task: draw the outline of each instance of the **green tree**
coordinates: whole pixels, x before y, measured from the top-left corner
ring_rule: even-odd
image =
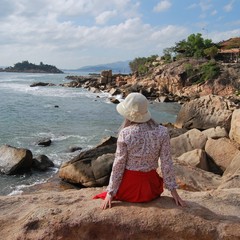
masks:
[[[218,48],[215,46],[214,46],[204,49],[204,53],[205,55],[210,57],[211,59],[215,59],[213,58],[217,55],[218,51]]]
[[[176,44],[174,48],[175,53],[183,55],[185,57],[193,57],[198,58],[206,56],[204,52],[205,49],[210,47],[213,46],[212,40],[208,39],[203,39],[201,32],[196,34],[192,34],[188,36],[187,40],[182,40],[177,43]]]
[[[140,74],[146,74],[148,72],[150,65],[151,67],[152,62],[156,61],[156,60],[158,56],[159,55],[152,55],[152,56],[145,58],[147,57],[143,57],[139,58],[141,57],[136,58],[132,61],[129,64],[130,68],[132,72],[138,72]]]
[[[163,58],[166,62],[170,62],[172,58],[172,56],[174,53],[174,48],[172,47],[168,47],[170,48],[165,48],[163,51]]]

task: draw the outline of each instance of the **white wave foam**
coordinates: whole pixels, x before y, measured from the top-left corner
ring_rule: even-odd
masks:
[[[30,85],[22,83],[12,83],[0,82],[1,89],[6,89],[11,90],[15,92],[20,92],[33,95],[42,96],[58,97],[65,98],[69,97],[71,98],[75,98],[81,96],[82,96],[95,99],[97,95],[101,98],[107,97],[109,93],[104,93],[104,92],[96,94],[86,90],[80,88],[74,89],[76,88],[70,88],[55,86],[38,87],[40,86],[32,87],[30,87]]]
[[[35,135],[36,137],[45,138],[49,138],[53,141],[62,141],[66,140],[70,138],[73,138],[83,140],[83,141],[88,140],[88,137],[86,137],[78,135],[55,135],[54,133],[50,132],[39,132],[41,133],[36,133]]]
[[[10,194],[7,195],[10,196],[14,195],[18,195],[24,192],[23,191],[22,189],[34,186],[40,184],[44,183],[48,180],[38,180],[32,184],[27,185],[26,183],[26,185],[22,184],[24,185],[19,185],[15,187],[15,191],[14,189]]]
[[[16,190],[12,191],[9,195],[8,193],[8,196],[19,195],[20,195],[24,192],[21,190]]]

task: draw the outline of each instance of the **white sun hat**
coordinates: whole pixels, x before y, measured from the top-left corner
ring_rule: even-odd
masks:
[[[151,114],[148,109],[148,103],[149,105],[147,98],[143,95],[139,93],[130,93],[125,99],[125,100],[118,104],[116,108],[120,115],[121,115],[132,122],[141,123],[146,122],[151,119]]]

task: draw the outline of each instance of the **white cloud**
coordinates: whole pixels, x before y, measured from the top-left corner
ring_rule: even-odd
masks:
[[[108,20],[117,15],[117,11],[107,11],[103,12],[94,19],[96,19],[96,23],[99,24],[105,24]]]
[[[153,10],[156,12],[161,12],[166,10],[170,8],[172,4],[171,3],[169,0],[164,0],[162,1],[161,1],[155,6]]]
[[[222,8],[227,12],[231,12],[233,8],[234,0],[230,1],[229,3]]]
[[[1,54],[0,65],[12,65],[19,61],[26,60],[37,63],[41,61],[45,63],[53,64],[61,68],[77,68],[83,65],[95,64],[121,60],[132,59],[136,57],[147,56],[154,54],[160,54],[163,49],[174,45],[174,43],[186,38],[186,37],[197,29],[209,28],[209,38],[211,30],[209,19],[205,18],[196,28],[196,22],[192,21],[188,27],[194,27],[191,30],[183,26],[159,22],[152,24],[150,20],[148,25],[142,20],[145,13],[141,8],[143,5],[143,1],[137,0],[113,0],[109,1],[93,0],[50,0],[52,1],[44,0],[0,0],[0,50]],[[170,8],[173,1],[160,1],[155,10],[159,11]],[[209,8],[212,1],[201,1],[202,5],[201,9],[208,9],[212,10],[208,12],[201,11],[202,14],[214,14],[214,8]],[[234,32],[229,31],[224,32],[223,36],[233,37],[237,30]],[[237,29],[238,19],[233,19],[232,24],[234,23]],[[222,33],[216,33],[216,36],[221,36]],[[197,5],[191,5],[192,9]],[[198,8],[201,8],[198,2]],[[225,27],[228,27],[225,21]]]
[[[218,32],[216,31],[209,33],[210,38],[214,41],[212,42],[218,42],[229,39],[229,36],[234,37],[238,37],[240,34],[240,29],[232,29],[234,30]]]

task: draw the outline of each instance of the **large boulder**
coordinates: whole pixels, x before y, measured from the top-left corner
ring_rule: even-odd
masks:
[[[204,149],[205,144],[207,140],[207,137],[200,131],[196,129],[192,129],[181,135],[177,137],[171,138],[170,143],[171,141],[171,150],[172,154],[174,157],[178,157],[184,153],[191,151],[195,149]]]
[[[182,189],[190,191],[204,191],[218,188],[222,181],[221,176],[218,175],[210,172],[208,172],[196,167],[182,163],[181,164],[177,158],[174,162],[174,166],[176,178],[177,183],[180,189]]]
[[[218,126],[215,128],[210,128],[206,130],[202,131],[203,134],[207,136],[207,138],[217,139],[219,138],[228,137],[228,133],[225,128]]]
[[[216,164],[220,167],[222,171],[225,171],[226,169],[230,164],[233,159],[239,152],[238,148],[237,148],[233,142],[227,138],[213,139],[209,138],[207,142],[206,143],[205,150],[206,152]]]
[[[19,172],[26,171],[30,169],[32,165],[32,153],[30,150],[22,148],[16,148],[12,146],[6,145],[4,145],[0,147],[0,172],[6,174],[10,175],[11,174],[15,174]]]
[[[179,191],[179,195],[188,202],[189,207],[183,208],[176,206],[169,192],[165,191],[160,198],[148,203],[132,203],[113,201],[111,209],[103,210],[100,207],[102,203],[102,199],[94,200],[91,198],[105,189],[103,188],[87,188],[79,190],[69,190],[62,192],[42,192],[38,194],[30,194],[14,196],[0,196],[0,220],[1,224],[0,233],[1,239],[8,240],[19,239],[37,239],[54,240],[58,239],[71,240],[87,239],[110,240],[114,239],[119,240],[127,239],[140,240],[155,240],[159,239],[164,240],[239,240],[240,238],[240,210],[239,205],[240,193],[239,189],[229,189],[214,190],[203,192],[195,192]]]
[[[220,184],[219,188],[228,188],[226,189],[235,188],[240,188],[240,151],[233,159],[230,164],[226,169],[223,175],[221,184]]]
[[[232,115],[231,126],[230,132],[229,135],[230,138],[240,144],[240,109],[238,109],[234,111]]]
[[[201,168],[201,169],[206,171],[210,171],[208,164],[207,157],[205,151],[201,149],[194,149],[194,150],[184,153],[180,156],[177,158],[178,162],[184,163],[191,166]]]
[[[110,137],[98,145],[94,148],[82,152],[71,160],[62,164],[59,171],[59,177],[62,179],[71,183],[78,184],[87,187],[103,186],[108,184],[109,179],[114,159],[114,154],[116,150],[116,138]]]
[[[230,126],[232,113],[236,107],[234,103],[227,99],[223,97],[212,95],[207,95],[209,96],[204,96],[186,103],[182,106],[177,117],[175,125],[180,128],[184,128],[191,129],[196,128],[202,130],[213,128],[218,126],[223,127],[229,131],[230,130]]]

